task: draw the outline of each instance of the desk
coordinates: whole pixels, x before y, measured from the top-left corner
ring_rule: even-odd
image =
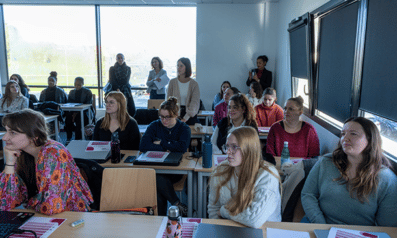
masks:
[[[83,138],[84,138],[84,117],[83,113],[86,109],[87,110],[89,111],[92,105],[90,104],[86,104],[75,106],[66,106],[69,104],[62,104],[60,105],[63,111],[76,112],[80,112],[81,123],[81,130]],[[92,122],[91,113],[89,113],[88,112],[89,118],[89,123]]]
[[[214,115],[214,111],[199,111],[199,113],[197,115],[198,118],[204,118],[206,123],[205,125],[208,126],[212,125],[212,120]]]
[[[122,214],[97,213],[82,212],[65,212],[51,216],[51,218],[66,218],[67,220],[57,229],[49,237],[125,237],[151,238],[156,237],[163,218],[162,216],[128,215]],[[262,227],[264,238],[266,238],[266,228],[275,228],[309,232],[311,238],[317,238],[314,234],[314,229],[329,229],[332,227],[337,227],[349,229],[378,232],[384,232],[393,238],[397,238],[397,228],[393,227],[354,226],[344,225],[317,224],[297,223],[274,222],[266,222]],[[219,219],[203,219],[202,222],[205,223],[232,226],[244,226],[231,220]],[[84,219],[85,223],[84,225],[73,229],[69,224],[80,219]],[[49,217],[42,214],[36,213],[35,216],[42,217]],[[26,211],[30,210],[22,210]]]
[[[138,165],[134,165],[130,163],[124,163],[124,160],[129,156],[138,154],[138,151],[132,151],[122,150],[121,153],[126,155],[122,159],[120,163],[113,164],[109,161],[100,165],[104,167],[104,168],[108,167],[117,168],[151,168],[155,169],[156,173],[163,174],[178,174],[187,175],[188,191],[188,216],[192,218],[193,200],[196,196],[193,195],[193,189],[195,193],[197,190],[193,188],[194,184],[193,179],[193,172],[197,163],[197,159],[187,159],[189,153],[185,153],[183,158],[179,166],[156,166]]]
[[[203,130],[199,131],[195,130],[194,126],[192,125],[190,125],[191,133],[191,138],[200,138],[203,142],[205,138],[206,133],[207,134],[212,135],[213,131],[213,130],[212,126],[203,126]]]
[[[54,133],[52,133],[52,130],[48,136],[51,137],[51,136],[55,136],[55,140],[58,141],[59,141],[60,138],[59,135],[58,115],[44,115],[45,120],[46,124],[51,124],[49,123],[54,122]]]

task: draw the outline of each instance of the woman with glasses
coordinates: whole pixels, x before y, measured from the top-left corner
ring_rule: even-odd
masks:
[[[213,153],[218,154],[227,153],[224,151],[222,151],[222,146],[226,143],[226,139],[228,134],[231,129],[242,126],[251,126],[257,130],[257,124],[256,119],[255,112],[251,104],[246,96],[240,93],[238,93],[230,98],[228,106],[228,116],[224,118],[220,121],[216,127],[211,139],[213,146]]]
[[[119,136],[121,150],[139,150],[139,145],[141,136],[139,130],[137,122],[127,112],[127,103],[125,97],[122,93],[117,91],[114,91],[107,94],[105,98],[106,110],[105,116],[97,121],[94,130],[94,135],[93,140],[100,141],[111,141],[111,135],[117,131]]]
[[[291,158],[292,157],[308,158],[318,156],[320,152],[319,145],[319,139],[315,128],[310,124],[301,120],[300,117],[303,113],[303,98],[299,96],[297,97],[288,99],[284,108],[284,119],[281,121],[272,125],[267,138],[267,145],[266,152],[275,156],[281,156],[281,153],[284,146],[284,142],[287,141]]]
[[[160,119],[152,122],[148,127],[142,138],[139,149],[141,152],[152,151],[159,151],[180,152],[185,153],[187,150],[190,142],[191,132],[189,126],[178,119],[179,106],[177,104],[177,100],[175,97],[171,97],[160,105],[159,114]],[[176,194],[172,185],[182,179],[182,175],[166,175],[158,174],[156,177],[157,186],[158,210],[159,215],[167,215],[167,200],[173,205],[179,206],[181,212],[185,217],[187,214],[187,206],[181,203]]]
[[[6,85],[5,89],[5,93],[2,99],[0,99],[0,112],[11,113],[16,112],[25,108],[28,108],[29,103],[27,98],[21,94],[20,88],[17,82],[13,81],[9,81]]]
[[[251,227],[260,228],[266,221],[281,222],[281,209],[280,178],[276,168],[272,165],[262,159],[261,146],[257,131],[251,127],[243,126],[230,131],[225,146],[225,151],[228,155],[227,159],[218,165],[214,170],[210,178],[210,188],[208,209],[209,219],[215,219],[224,218],[238,222]]]
[[[147,93],[150,93],[150,99],[165,99],[165,87],[158,89],[154,81],[161,82],[161,78],[160,77],[164,75],[167,75],[167,73],[163,68],[163,64],[162,60],[158,57],[153,57],[151,61],[151,65],[153,69],[149,72],[149,75],[146,84],[148,86]]]

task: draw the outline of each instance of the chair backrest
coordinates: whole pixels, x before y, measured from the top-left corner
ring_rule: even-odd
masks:
[[[90,205],[91,208],[95,210],[99,210],[101,194],[102,183],[103,175],[104,168],[96,162],[92,160],[82,159],[76,159],[78,158],[74,159],[77,166],[78,166],[83,177],[86,181],[90,189],[93,196],[94,202],[94,203]]]
[[[156,178],[156,174],[154,169],[138,168],[106,168],[103,174],[101,200],[100,201],[100,211],[108,211],[122,209],[141,208],[150,206],[151,207],[157,207]],[[154,210],[156,216],[158,214],[157,209]]]
[[[134,117],[138,124],[139,125],[147,125],[156,120],[159,119],[158,112],[158,110],[156,109],[137,109],[135,114]]]
[[[149,99],[148,102],[148,104],[147,108],[150,109],[159,109],[161,104],[161,103],[165,101],[165,99]]]

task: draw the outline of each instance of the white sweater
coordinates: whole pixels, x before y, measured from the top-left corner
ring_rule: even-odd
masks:
[[[222,179],[219,177],[211,177],[208,210],[210,220],[220,218],[217,214],[219,210],[222,218],[230,219],[250,227],[260,228],[266,221],[281,222],[281,199],[279,187],[279,182],[277,178],[268,172],[260,168],[255,184],[254,191],[254,197],[250,205],[243,211],[235,216],[231,216],[225,206],[236,193],[238,188],[237,186],[238,178],[234,175],[226,185],[220,189],[220,196],[217,203],[215,205],[216,191],[218,185]],[[275,167],[271,166],[270,170],[277,175],[279,175]],[[228,163],[228,161],[223,161],[222,163]]]

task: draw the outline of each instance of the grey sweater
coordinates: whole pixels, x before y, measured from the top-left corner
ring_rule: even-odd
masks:
[[[307,216],[312,223],[345,224],[352,225],[377,226],[397,226],[397,177],[390,169],[385,168],[380,171],[378,176],[379,180],[377,191],[368,197],[368,202],[360,203],[358,199],[350,197],[349,192],[346,186],[332,180],[339,177],[340,173],[332,161],[331,154],[327,154],[317,162],[310,172],[303,188],[301,198],[303,207]]]

